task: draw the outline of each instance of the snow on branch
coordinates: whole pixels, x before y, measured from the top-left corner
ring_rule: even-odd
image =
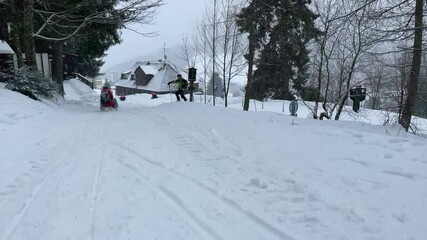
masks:
[[[44,9],[35,9],[35,13],[41,18],[44,23],[33,35],[34,37],[52,41],[60,41],[68,39],[80,33],[83,28],[91,24],[104,24],[109,25],[113,24],[118,26],[121,28],[126,28],[126,25],[131,23],[148,24],[153,20],[157,8],[163,5],[163,0],[131,0],[129,1],[121,1],[116,6],[112,7],[100,5],[94,3],[86,2],[83,4],[78,4],[72,8],[62,11],[57,11],[51,10],[48,6],[43,5]]]

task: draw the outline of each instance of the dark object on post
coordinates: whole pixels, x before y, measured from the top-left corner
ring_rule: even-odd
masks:
[[[289,110],[291,114],[291,116],[295,116],[296,118],[297,114],[296,113],[298,109],[298,104],[296,100],[292,100],[289,106]]]
[[[358,112],[360,108],[360,102],[365,100],[366,98],[366,88],[362,88],[361,86],[357,86],[350,89],[350,99],[353,100],[353,111]]]
[[[192,102],[194,101],[193,96],[194,87],[194,83],[196,80],[197,69],[193,67],[192,67],[188,69],[188,80],[190,84],[189,86],[190,94],[190,102]]]
[[[125,101],[126,100],[126,96],[121,96],[118,98],[122,101]]]

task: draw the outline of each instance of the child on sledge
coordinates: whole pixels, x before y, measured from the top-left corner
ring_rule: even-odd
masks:
[[[114,97],[112,92],[110,88],[110,84],[107,82],[106,82],[103,87],[101,91],[100,98],[100,106],[101,110],[103,110],[108,107],[110,107],[116,109],[118,108],[118,104],[115,98]]]

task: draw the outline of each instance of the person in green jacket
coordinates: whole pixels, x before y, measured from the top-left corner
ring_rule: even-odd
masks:
[[[180,95],[184,101],[187,101],[187,99],[184,94],[184,91],[187,89],[188,85],[188,81],[184,79],[183,79],[181,74],[178,74],[177,77],[177,79],[172,81],[168,82],[168,85],[173,84],[177,84],[178,88],[176,92],[175,90],[175,94],[178,102],[179,100],[180,102]]]

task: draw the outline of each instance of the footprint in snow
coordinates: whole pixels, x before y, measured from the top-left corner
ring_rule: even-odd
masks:
[[[250,185],[260,188],[264,189],[268,188],[268,185],[264,183],[262,183],[258,178],[254,178],[250,180]]]

